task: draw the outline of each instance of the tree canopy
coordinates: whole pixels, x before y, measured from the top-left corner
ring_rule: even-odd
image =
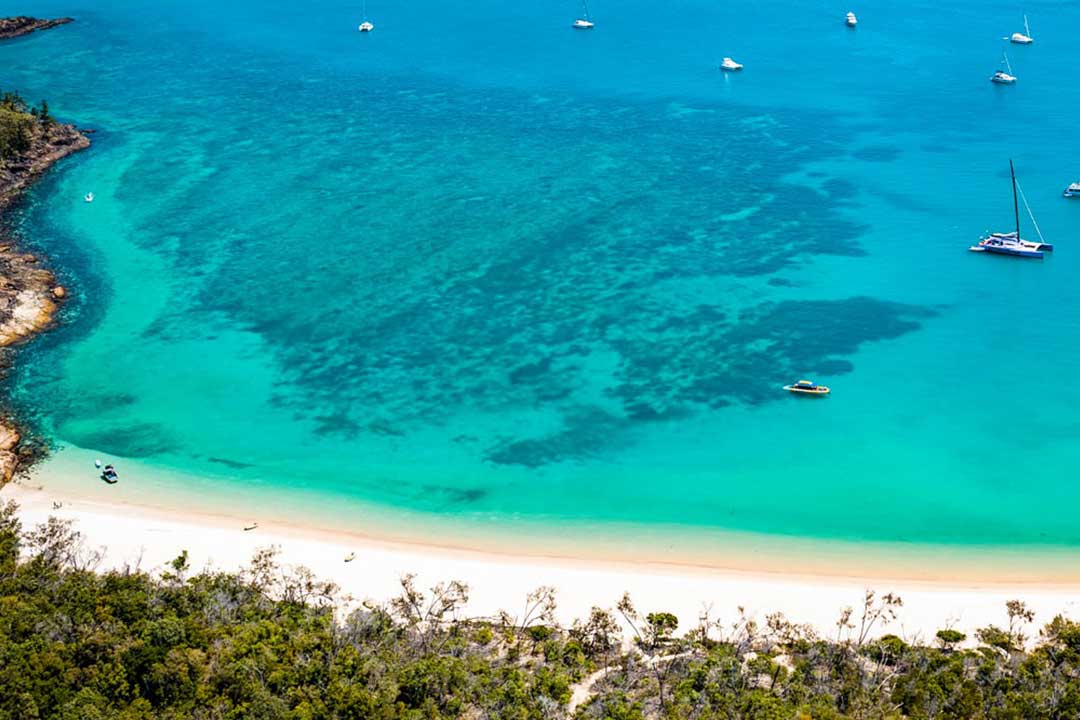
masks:
[[[701,617],[680,635],[686,623],[657,607],[641,615],[627,596],[611,611],[598,608],[568,628],[555,625],[555,590],[540,587],[525,600],[521,614],[478,619],[467,615],[468,587],[454,581],[423,590],[406,574],[399,597],[382,605],[347,603],[336,588],[301,568],[282,568],[273,550],[260,551],[243,573],[192,572],[185,552],[157,573],[130,567],[98,571],[101,554],[88,549],[74,526],[55,519],[37,528],[21,528],[14,503],[0,504],[0,720],[51,718],[87,720],[156,718],[341,720],[542,719],[574,717],[619,720],[654,718],[777,720],[1026,719],[1080,717],[1080,624],[1053,617],[1026,651],[1023,635],[1033,618],[1022,602],[1011,603],[1002,617],[1008,626],[978,631],[979,646],[960,650],[964,636],[946,628],[926,645],[889,634],[870,640],[870,626],[880,630],[901,599],[868,593],[862,608],[842,612],[835,637],[825,639],[777,614],[761,625],[746,618],[725,624]]]

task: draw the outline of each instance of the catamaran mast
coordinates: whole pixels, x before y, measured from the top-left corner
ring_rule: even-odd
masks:
[[[1020,242],[1021,238],[1020,231],[1020,224],[1018,206],[1017,187],[1013,162],[1010,158],[1010,170],[1013,194],[1014,198],[1014,207],[1016,231],[1016,241]]]

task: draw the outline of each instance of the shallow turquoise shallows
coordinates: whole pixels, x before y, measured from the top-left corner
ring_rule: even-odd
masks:
[[[176,471],[200,477],[199,499],[290,496],[317,508],[382,507],[433,520],[591,528],[665,526],[689,533],[728,530],[812,538],[918,543],[1080,546],[1080,202],[1060,195],[1080,174],[1080,85],[1075,74],[1080,5],[1063,2],[1027,3],[1034,45],[1008,48],[1016,86],[992,86],[1005,36],[1023,27],[1019,5],[968,0],[842,6],[818,2],[593,2],[594,31],[572,31],[577,2],[367,2],[374,33],[359,34],[360,2],[79,2],[38,0],[35,15],[74,15],[78,22],[0,46],[0,87],[48,99],[55,114],[95,129],[94,145],[39,183],[12,221],[23,239],[51,258],[75,293],[60,330],[31,343],[11,380],[18,401],[61,448],[56,461],[86,453],[118,462],[125,485],[163,492]],[[983,231],[1012,229],[1009,158],[1044,235],[1057,249],[1042,262],[967,253]],[[780,388],[803,377],[831,386],[828,399],[797,399]],[[741,74],[719,72],[724,55],[746,65]],[[849,8],[860,15],[857,31],[842,25]]]

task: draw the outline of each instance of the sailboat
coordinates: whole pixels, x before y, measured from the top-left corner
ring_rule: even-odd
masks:
[[[1000,69],[993,74],[990,78],[991,82],[998,84],[1015,84],[1017,78],[1012,74],[1012,70],[1008,60],[1007,54],[1003,50],[1003,63],[1005,67],[1005,71]]]
[[[1024,24],[1025,30],[1023,33],[1017,32],[1012,34],[1009,39],[1011,43],[1018,44],[1032,44],[1034,41],[1031,35],[1026,14],[1024,16]]]
[[[576,19],[573,24],[572,27],[576,29],[590,29],[594,28],[594,23],[591,21],[587,4],[587,0],[582,0],[583,10],[583,18]]]
[[[1045,242],[1029,206],[1016,179],[1013,162],[1010,158],[1010,172],[1013,190],[1015,225],[1015,231],[1007,233],[990,233],[982,238],[977,245],[970,247],[970,251],[1037,259],[1041,259],[1045,252],[1053,251],[1053,245]],[[1022,197],[1033,226],[1039,238],[1039,242],[1024,240],[1020,233],[1019,197]]]
[[[374,27],[372,23],[368,21],[367,17],[366,8],[366,0],[364,0],[363,4],[362,19],[362,23],[358,27],[359,32],[369,32],[373,31]]]

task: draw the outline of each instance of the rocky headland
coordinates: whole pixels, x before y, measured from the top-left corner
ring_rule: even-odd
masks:
[[[73,18],[67,17],[55,19],[40,19],[27,16],[15,16],[17,17],[0,18],[0,40],[12,39],[40,30],[44,30],[72,22]]]
[[[60,304],[68,294],[38,257],[21,249],[5,227],[5,215],[24,190],[59,160],[90,145],[89,135],[72,125],[59,123],[49,113],[47,105],[31,107],[16,95],[8,93],[0,96],[0,354],[0,371],[11,364],[11,352],[6,349],[49,327]],[[4,412],[0,417],[0,486],[9,481],[20,467],[26,467],[39,453],[38,444],[25,441],[17,419]],[[0,40],[71,21],[67,19],[47,21],[19,17],[0,19]]]

